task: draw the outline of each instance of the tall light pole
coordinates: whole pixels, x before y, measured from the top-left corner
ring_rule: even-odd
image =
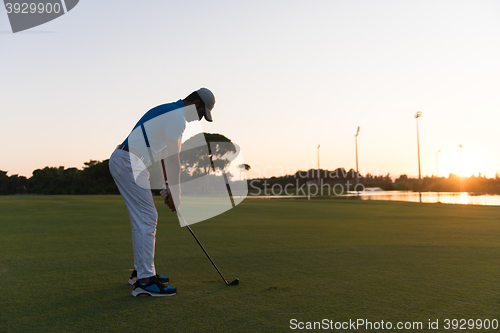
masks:
[[[357,138],[360,130],[360,126],[358,126],[357,131],[355,135],[355,139],[356,155],[356,184],[359,184],[359,178],[358,161],[358,155],[357,142]]]
[[[418,122],[418,118],[422,116],[422,112],[420,111],[418,111],[415,115],[416,120],[417,124],[417,140],[418,158],[418,163],[419,177],[419,181],[421,181],[421,172],[420,157],[419,140],[419,131]]]
[[[437,174],[437,178],[439,178],[439,171],[438,156],[441,151],[441,149],[438,149],[436,153],[436,160]],[[438,189],[437,193],[438,197],[437,201],[440,202],[440,193]]]
[[[419,192],[419,200],[420,204],[422,202],[421,191],[421,170],[420,157],[419,138],[419,137],[418,118],[422,116],[422,112],[418,110],[415,116],[417,124],[417,140],[418,158],[418,162],[419,178],[419,182],[418,186]]]
[[[463,166],[463,146],[464,145],[460,144],[457,146],[460,148],[461,156],[461,192],[464,192],[464,184],[465,174]]]
[[[436,160],[437,174],[437,178],[439,178],[439,168],[438,159],[438,155],[441,151],[441,149],[439,149],[438,151],[437,149],[436,156]]]
[[[320,185],[320,165],[319,152],[320,144],[318,144],[317,151],[318,167],[318,188]]]
[[[462,149],[463,151],[463,146],[464,145],[460,144],[457,146],[460,148],[461,156],[461,170],[462,176],[466,176],[464,175],[463,164],[463,154]]]

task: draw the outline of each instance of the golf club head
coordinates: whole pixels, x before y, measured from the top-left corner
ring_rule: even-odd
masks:
[[[239,279],[235,279],[226,285],[230,286],[235,286],[239,284]]]

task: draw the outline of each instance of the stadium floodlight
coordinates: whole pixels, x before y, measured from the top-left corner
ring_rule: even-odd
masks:
[[[355,139],[356,155],[356,184],[360,183],[359,182],[359,178],[358,161],[358,153],[357,142],[357,138],[359,134],[360,128],[360,126],[358,126],[357,131],[355,135]]]
[[[318,168],[318,187],[320,187],[320,165],[319,152],[320,144],[318,144],[317,148],[317,152]]]
[[[439,169],[438,156],[441,151],[441,149],[438,149],[436,153],[436,160],[437,174],[437,178],[439,178]]]
[[[418,122],[418,118],[422,116],[422,111],[417,111],[417,113],[415,115],[416,120],[417,124],[417,140],[418,158],[418,163],[419,177],[419,181],[421,181],[421,171],[420,156],[419,139],[419,131]]]

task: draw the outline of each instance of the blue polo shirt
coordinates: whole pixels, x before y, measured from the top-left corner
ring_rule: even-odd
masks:
[[[129,146],[129,137],[138,127],[142,127],[147,147],[154,142],[148,142],[153,141],[158,137],[160,138],[165,134],[175,137],[180,138],[185,129],[186,123],[184,110],[185,104],[181,99],[173,103],[163,104],[153,108],[146,112],[136,124],[129,135],[122,144],[128,146]],[[159,125],[158,129],[149,130],[150,126],[145,126],[149,128],[146,133],[144,124],[154,119],[154,118],[158,118]],[[165,117],[166,113],[169,116]]]

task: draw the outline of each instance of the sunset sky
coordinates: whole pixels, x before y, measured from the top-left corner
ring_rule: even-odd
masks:
[[[320,166],[327,169],[355,167],[355,135],[357,126],[361,126],[358,142],[360,172],[365,173],[418,176],[415,112],[423,111],[419,119],[422,175],[436,174],[436,153],[439,148],[439,174],[462,172],[459,143],[463,145],[464,171],[466,175],[481,173],[491,178],[500,171],[499,137],[500,99],[500,1],[398,1],[150,1],[146,2],[85,0],[60,18],[25,32],[12,34],[4,6],[0,8],[0,108],[2,123],[0,134],[0,170],[29,177],[34,169],[50,166],[82,167],[84,161],[108,159],[116,145],[122,142],[139,118],[150,108],[181,99],[200,87],[207,87],[214,92],[217,102],[213,113],[214,123],[202,125],[205,131],[224,134],[241,146],[245,162],[252,166],[251,177],[280,175],[317,167],[317,147],[320,143]]]

